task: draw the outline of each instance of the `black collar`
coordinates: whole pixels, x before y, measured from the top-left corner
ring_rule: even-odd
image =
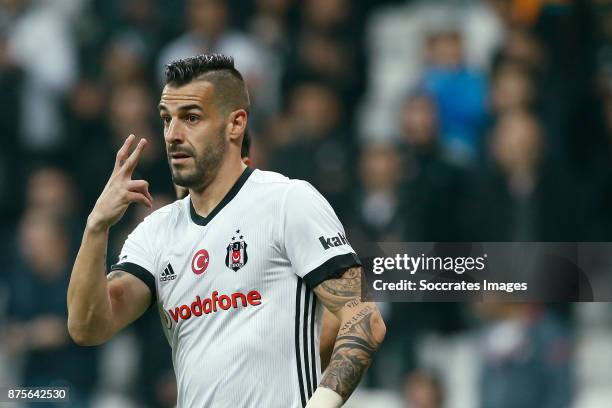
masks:
[[[207,217],[200,216],[196,211],[190,198],[189,197],[190,209],[190,215],[193,222],[201,226],[206,226],[238,193],[249,177],[252,173],[254,169],[247,167],[232,187],[217,206],[213,209]]]

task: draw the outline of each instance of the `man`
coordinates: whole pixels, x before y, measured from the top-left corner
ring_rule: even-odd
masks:
[[[570,331],[561,319],[545,307],[534,303],[508,302],[483,302],[474,304],[475,312],[483,321],[479,353],[482,357],[479,375],[480,407],[485,408],[503,408],[516,407],[535,408],[570,407],[575,395],[574,346]]]
[[[51,201],[38,206],[32,201],[19,222],[15,245],[14,256],[3,272],[2,283],[8,290],[6,309],[0,307],[0,314],[4,317],[0,334],[0,347],[12,357],[24,362],[19,373],[18,384],[25,387],[60,386],[71,386],[71,405],[76,407],[89,406],[97,379],[99,350],[95,348],[79,348],[69,339],[66,332],[66,313],[64,299],[71,263],[71,235],[69,226],[56,211]],[[61,407],[62,403],[50,403],[47,408]],[[52,169],[46,168],[35,174],[32,178]],[[33,403],[24,405],[29,407],[38,405]]]
[[[319,338],[320,345],[319,349],[320,357],[320,366],[321,372],[325,370],[329,363],[339,328],[339,323],[337,318],[328,310],[324,308],[321,322],[321,326]],[[241,149],[241,159],[246,166],[251,166],[250,152],[251,140],[250,133],[247,128],[244,133]],[[180,199],[185,198],[189,193],[189,189],[175,185],[176,196]]]
[[[189,189],[189,196],[159,210],[145,219],[128,238],[118,261],[106,279],[104,269],[108,230],[120,219],[131,202],[153,205],[146,180],[130,180],[146,141],[142,138],[130,155],[135,138],[132,134],[120,148],[112,175],[90,215],[68,289],[69,333],[81,345],[101,344],[139,317],[154,301],[158,306],[166,335],[173,350],[173,360],[177,378],[179,407],[340,407],[352,393],[384,337],[386,329],[375,303],[360,301],[361,264],[344,235],[344,231],[327,201],[306,182],[288,179],[278,174],[249,169],[239,158],[248,116],[249,97],[241,75],[234,67],[233,58],[217,54],[207,54],[169,63],[166,72],[166,82],[159,107],[173,183]],[[329,366],[321,380],[317,353],[322,305],[335,314],[341,324]],[[270,384],[261,388],[262,379]]]

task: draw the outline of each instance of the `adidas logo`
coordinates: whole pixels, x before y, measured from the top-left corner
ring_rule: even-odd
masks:
[[[169,262],[167,266],[164,270],[161,275],[160,280],[161,282],[170,281],[176,279],[176,275],[170,263]]]

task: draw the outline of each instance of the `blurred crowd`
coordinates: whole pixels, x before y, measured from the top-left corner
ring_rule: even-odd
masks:
[[[149,139],[135,177],[149,180],[157,209],[174,200],[157,106],[166,62],[207,51],[233,55],[247,82],[254,103],[249,122],[252,166],[309,181],[332,203],[356,249],[371,241],[612,241],[612,4],[605,0],[438,0],[434,1],[350,0],[0,0],[0,251],[0,382],[32,386],[69,384],[75,391],[72,405],[172,407],[175,390],[169,351],[153,309],[117,340],[104,347],[78,348],[67,337],[65,296],[70,270],[87,216],[112,169],[116,150],[130,133]],[[574,306],[430,304],[384,304],[388,330],[387,341],[362,388],[395,392],[401,406],[413,408],[460,407],[567,407],[576,401],[575,358],[577,319]],[[443,339],[457,338],[475,332],[469,344],[478,344],[476,375],[470,384],[475,396],[449,399],[449,368],[459,362],[422,357]],[[112,231],[107,262],[113,263],[128,232],[148,213],[135,205]]]

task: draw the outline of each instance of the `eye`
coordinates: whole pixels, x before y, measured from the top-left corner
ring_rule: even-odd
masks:
[[[187,122],[191,123],[192,124],[196,123],[199,119],[199,117],[197,115],[193,114],[188,114],[186,117]]]
[[[164,125],[167,126],[171,121],[171,117],[169,116],[161,116],[161,119]]]

